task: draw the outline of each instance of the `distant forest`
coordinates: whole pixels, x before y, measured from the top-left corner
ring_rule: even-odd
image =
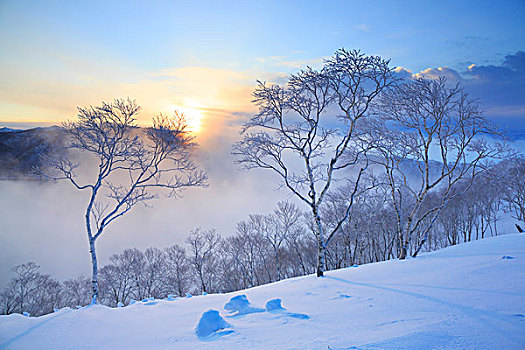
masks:
[[[230,292],[298,276],[315,273],[317,261],[317,244],[310,217],[289,202],[280,202],[273,212],[267,215],[254,214],[237,224],[233,236],[223,237],[213,230],[197,229],[188,234],[185,245],[175,245],[162,249],[154,247],[144,250],[128,249],[111,257],[111,263],[102,267],[99,272],[100,302],[108,306],[117,307],[148,298],[184,297],[193,294]],[[449,202],[439,216],[423,245],[422,251],[430,251],[457,244],[500,234],[497,223],[505,211],[517,214],[517,204],[513,202],[513,185],[522,186],[525,179],[525,160],[521,160],[503,161],[497,164],[466,191]],[[351,214],[332,243],[327,248],[327,268],[331,270],[398,258],[396,218],[385,189],[380,186],[359,196]],[[34,316],[46,314],[58,308],[84,306],[91,302],[91,280],[86,275],[61,282],[42,272],[35,262],[13,267],[14,276],[0,295],[0,313],[5,314],[26,312]],[[328,219],[337,208],[338,196],[345,196],[343,191],[332,197],[323,214]],[[424,237],[420,235],[411,241],[409,250],[412,255]]]

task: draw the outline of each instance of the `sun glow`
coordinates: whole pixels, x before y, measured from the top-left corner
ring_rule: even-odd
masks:
[[[176,110],[184,114],[186,120],[187,126],[187,130],[193,133],[199,133],[202,128],[202,123],[204,116],[202,111],[197,107],[189,107],[185,105],[171,105],[170,110],[172,111]]]

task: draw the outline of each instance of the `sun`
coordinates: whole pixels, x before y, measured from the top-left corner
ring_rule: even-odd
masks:
[[[172,105],[169,110],[173,111],[176,110],[183,113],[185,117],[187,125],[187,131],[194,133],[199,133],[202,128],[203,115],[202,111],[197,108],[178,105]]]

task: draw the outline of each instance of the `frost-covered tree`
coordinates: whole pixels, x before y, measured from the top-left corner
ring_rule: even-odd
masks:
[[[13,283],[9,283],[0,293],[0,314],[7,315],[16,312],[17,308],[17,299],[16,294],[17,292],[16,287]]]
[[[215,291],[218,287],[219,283],[218,279],[219,275],[218,256],[218,250],[220,246],[221,238],[214,229],[209,230],[205,230],[198,228],[190,233],[187,239],[187,244],[189,245],[188,258],[192,267],[197,285],[200,291],[208,293]]]
[[[90,279],[85,276],[80,276],[76,278],[69,279],[63,282],[64,305],[72,307],[80,306],[84,306],[90,303],[91,299],[90,295],[91,295]]]
[[[373,159],[384,168],[397,220],[399,258],[403,259],[407,256],[409,247],[414,237],[419,241],[412,255],[417,255],[426,240],[430,229],[447,202],[459,193],[451,190],[460,182],[466,183],[468,188],[476,176],[485,171],[492,160],[506,151],[503,140],[490,122],[483,117],[477,102],[471,99],[459,85],[448,87],[445,77],[435,80],[418,79],[394,86],[385,91],[380,100],[378,111],[379,117],[369,136],[375,143],[376,155]],[[428,201],[432,194],[437,195],[439,190],[439,200],[433,199],[432,206]]]
[[[197,169],[196,165],[190,158],[190,153],[195,144],[191,135],[187,132],[183,115],[177,113],[171,118],[161,115],[153,119],[153,126],[146,128],[137,128],[135,119],[141,108],[133,101],[128,99],[105,103],[99,106],[78,109],[78,120],[65,123],[63,127],[71,142],[70,148],[89,154],[89,159],[79,164],[66,157],[52,160],[53,166],[60,174],[54,178],[68,180],[76,189],[87,192],[88,198],[85,214],[85,224],[92,264],[92,302],[96,303],[99,292],[98,283],[98,267],[95,243],[111,223],[131,210],[136,204],[144,204],[158,197],[159,190],[164,190],[167,196],[177,196],[185,188],[205,185],[207,180],[205,173]],[[80,175],[78,170],[80,164],[87,168]]]
[[[39,272],[40,266],[33,262],[28,263],[15,266],[12,270],[15,274],[6,287],[0,294],[0,305],[2,308],[1,312],[4,314],[28,312],[30,315],[37,316],[52,312],[54,308],[60,308],[63,304],[63,292],[62,285],[58,281],[47,274],[43,274]]]
[[[270,251],[268,241],[260,234],[256,232],[251,222],[249,221],[242,221],[237,224],[235,235],[225,238],[221,247],[221,285],[224,291],[228,292],[257,286],[269,282],[267,267],[266,263],[269,259],[268,252]]]
[[[11,284],[13,284],[15,292],[17,307],[20,313],[27,311],[30,312],[29,307],[31,304],[31,299],[36,293],[41,286],[42,278],[39,272],[40,266],[33,262],[19,265],[13,268],[12,270],[15,274],[15,278],[11,280]]]
[[[189,292],[192,280],[191,268],[185,249],[176,244],[165,249],[165,262],[166,266],[164,280],[166,284],[166,288],[168,292],[178,294],[179,296],[183,296],[188,292]]]
[[[272,214],[268,216],[269,226],[269,230],[266,231],[265,237],[271,245],[276,267],[277,281],[283,278],[282,254],[284,246],[288,238],[297,226],[302,214],[295,205],[289,202],[278,202],[277,207]]]
[[[124,304],[129,302],[132,291],[135,286],[135,282],[131,270],[127,270],[128,266],[121,264],[122,260],[117,260],[114,255],[111,260],[113,264],[106,265],[101,268],[99,272],[100,293],[99,298],[105,305],[116,306],[120,303]]]
[[[361,182],[363,186],[355,198],[355,203],[347,220],[341,225],[337,236],[332,244],[328,249],[328,265],[334,269],[370,262],[386,260],[392,257],[394,241],[393,236],[393,220],[387,189],[372,176],[368,176]],[[323,210],[327,225],[331,227],[337,224],[338,213],[344,208],[345,199],[352,187],[343,187],[330,195]]]
[[[505,183],[504,200],[508,211],[511,212],[513,218],[522,222],[525,223],[525,158],[523,157],[517,157],[508,161],[504,162],[500,168],[500,173]]]
[[[248,169],[259,168],[271,170],[280,176],[282,186],[286,188],[309,207],[314,226],[318,249],[318,259],[317,275],[322,277],[326,268],[325,259],[326,248],[338,229],[338,224],[331,232],[325,232],[320,209],[327,195],[342,172],[354,168],[356,188],[365,167],[363,159],[364,150],[357,141],[358,125],[365,117],[373,101],[392,82],[393,72],[389,66],[389,62],[377,56],[368,56],[356,51],[347,51],[343,49],[337,51],[333,57],[327,60],[321,70],[315,70],[309,67],[290,77],[286,86],[270,85],[260,82],[254,93],[254,102],[259,108],[259,112],[243,125],[244,139],[235,145],[233,153],[238,156],[238,162]],[[353,203],[354,192],[349,194],[345,208],[341,213],[338,222],[342,224],[346,220]]]

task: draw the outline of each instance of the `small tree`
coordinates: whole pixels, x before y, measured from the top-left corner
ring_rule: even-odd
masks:
[[[76,278],[69,279],[63,282],[64,294],[64,305],[72,307],[87,305],[91,300],[90,296],[91,292],[90,283],[90,279],[85,276],[79,276]]]
[[[27,311],[30,315],[37,316],[52,312],[54,308],[60,308],[63,304],[63,292],[62,285],[56,280],[49,275],[40,273],[38,264],[32,262],[16,266],[11,270],[15,273],[15,277],[11,279],[7,286],[0,294],[0,312],[4,314],[9,314],[15,312],[22,313]]]
[[[140,284],[138,269],[143,268],[143,253],[136,249],[127,249],[119,254],[115,254],[110,257],[111,264],[105,266],[100,269],[99,273],[100,293],[99,298],[104,301],[107,305],[113,306],[117,306],[119,302],[124,304],[129,302],[131,296],[141,299],[133,292],[137,290],[137,283]]]
[[[14,285],[15,294],[16,306],[20,313],[28,311],[31,312],[33,307],[32,299],[42,285],[42,276],[39,271],[40,266],[33,262],[29,262],[29,263],[18,265],[11,270],[15,273],[15,278],[12,279],[10,283]]]
[[[503,170],[506,175],[502,174],[505,182],[504,201],[508,211],[512,213],[512,217],[517,220],[525,224],[525,157],[521,156],[507,161],[501,166],[499,168]]]
[[[318,260],[317,275],[322,277],[325,270],[325,253],[327,245],[349,214],[361,175],[365,169],[363,158],[364,151],[357,142],[358,124],[365,116],[374,99],[392,82],[393,73],[388,61],[376,56],[367,56],[357,51],[347,51],[342,49],[337,51],[333,57],[326,61],[320,72],[309,67],[292,76],[285,87],[274,85],[269,86],[261,82],[254,93],[254,102],[259,108],[259,112],[244,125],[244,139],[235,145],[233,154],[240,156],[238,161],[248,169],[257,168],[270,169],[281,177],[283,186],[310,207],[318,248]],[[335,181],[338,173],[356,167],[355,190],[348,195],[346,205],[333,230],[325,234],[320,209],[327,194]]]
[[[271,245],[276,266],[276,276],[277,280],[283,279],[281,251],[286,241],[296,227],[302,214],[292,203],[280,201],[277,205],[277,209],[275,209],[273,214],[268,215],[269,228],[265,233],[265,237]]]
[[[202,230],[200,227],[189,233],[186,241],[189,246],[188,258],[194,272],[196,285],[202,293],[207,293],[216,291],[218,286],[218,252],[221,242],[221,238],[214,229],[208,230]]]
[[[196,164],[190,160],[190,152],[195,146],[193,138],[186,130],[184,116],[175,112],[173,118],[161,115],[153,119],[153,126],[145,129],[136,126],[135,118],[141,109],[133,100],[119,100],[94,107],[78,108],[78,121],[64,123],[64,129],[71,139],[70,147],[87,153],[95,159],[94,173],[86,176],[92,179],[84,181],[78,180],[76,172],[79,165],[67,158],[62,158],[52,161],[54,167],[61,175],[54,177],[68,180],[76,189],[89,192],[89,198],[85,213],[85,225],[88,238],[92,265],[92,303],[96,303],[98,295],[98,270],[95,243],[100,236],[112,222],[127,213],[136,205],[140,203],[144,204],[158,197],[156,190],[166,190],[166,195],[176,197],[184,188],[206,185],[207,177],[205,173],[197,169]],[[84,165],[90,164],[85,160]]]
[[[164,278],[168,291],[175,292],[180,296],[184,296],[187,291],[188,293],[191,283],[191,268],[185,249],[176,244],[165,249],[167,269]]]

